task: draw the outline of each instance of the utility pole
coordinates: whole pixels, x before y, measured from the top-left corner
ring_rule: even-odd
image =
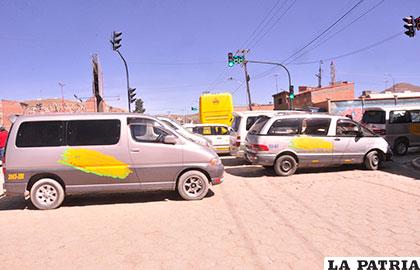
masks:
[[[64,94],[63,87],[66,85],[62,82],[58,82],[58,86],[59,85],[61,89],[62,105],[63,111],[65,110],[64,107],[65,106],[64,99]]]
[[[331,81],[331,85],[334,85],[336,80],[336,74],[335,65],[333,61],[331,61],[330,68]]]
[[[321,88],[322,86],[322,66],[323,62],[321,59],[320,62],[319,67],[318,74],[315,74],[315,75],[318,79],[318,88]]]
[[[237,51],[237,54],[242,54],[243,60],[242,64],[243,64],[245,74],[245,78],[247,90],[248,102],[249,110],[252,111],[252,104],[250,90],[249,82],[250,78],[247,69],[247,62],[245,59],[245,55],[250,51],[248,50],[243,49]]]

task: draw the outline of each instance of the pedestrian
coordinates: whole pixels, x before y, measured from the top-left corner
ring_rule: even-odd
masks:
[[[5,148],[8,135],[8,131],[2,126],[0,128],[0,160],[2,160],[3,159],[4,151]]]

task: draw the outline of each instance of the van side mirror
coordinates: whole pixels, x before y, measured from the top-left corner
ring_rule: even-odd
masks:
[[[177,142],[177,138],[173,135],[166,135],[163,140],[163,143],[166,144],[176,144]]]

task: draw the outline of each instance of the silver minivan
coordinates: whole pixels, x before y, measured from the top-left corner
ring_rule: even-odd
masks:
[[[246,158],[254,164],[258,164],[268,167],[273,167],[277,175],[284,176],[292,175],[299,167],[309,167],[330,166],[344,164],[364,164],[368,169],[375,170],[379,168],[382,162],[391,159],[392,153],[387,142],[383,138],[348,118],[343,117],[318,114],[302,114],[298,115],[287,115],[270,117],[260,117],[248,133],[246,140]]]
[[[407,153],[409,147],[414,146],[420,146],[420,106],[415,107],[401,106],[396,106],[394,107],[384,108],[378,107],[366,108],[363,113],[362,122],[364,124],[376,133],[384,137],[389,143],[393,149],[395,154],[399,155],[403,155]]]
[[[5,179],[4,187],[7,195],[25,195],[37,209],[51,209],[59,207],[67,194],[97,192],[109,192],[155,190],[177,190],[181,197],[187,200],[197,200],[205,197],[211,184],[220,184],[223,180],[224,168],[217,154],[212,150],[193,142],[166,128],[156,118],[136,114],[92,113],[90,114],[19,116],[12,120],[13,124],[10,131],[3,162],[3,171]]]

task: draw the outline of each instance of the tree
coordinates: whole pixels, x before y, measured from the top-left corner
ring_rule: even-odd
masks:
[[[135,108],[134,112],[139,113],[143,113],[145,112],[145,108],[143,107],[144,103],[142,99],[140,98],[138,98],[135,102]]]

